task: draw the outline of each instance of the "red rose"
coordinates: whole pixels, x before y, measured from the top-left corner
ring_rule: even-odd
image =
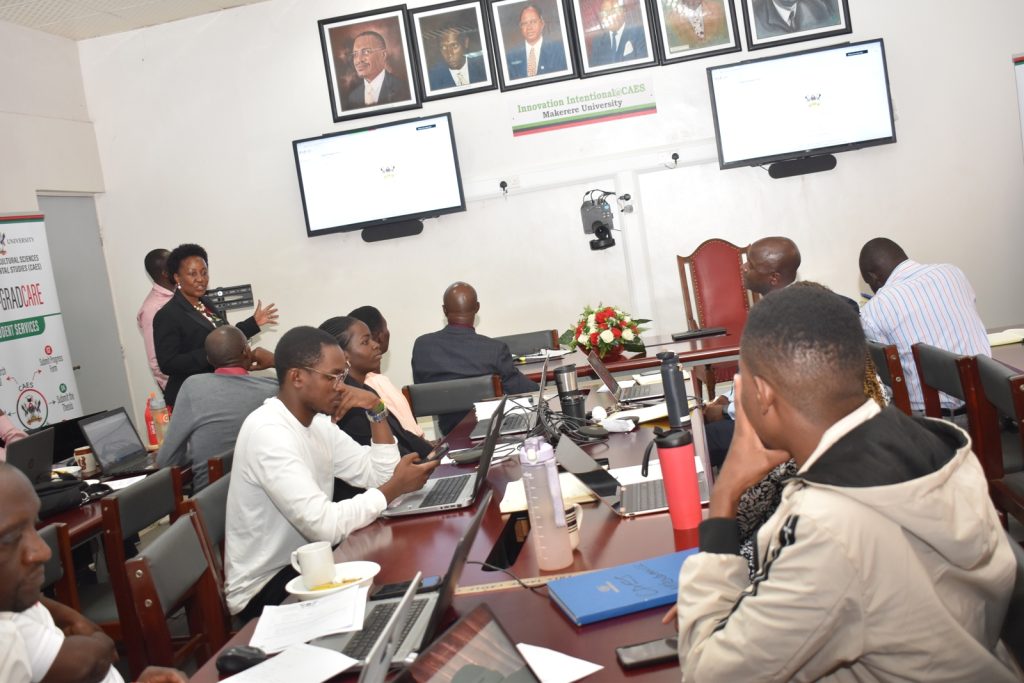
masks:
[[[612,333],[615,338],[620,338],[621,336],[621,330],[617,328],[612,328]]]
[[[590,334],[590,343],[592,347],[597,347],[599,339],[599,334],[596,332]]]
[[[605,311],[600,311],[595,314],[595,322],[599,324],[604,322],[607,317],[604,312]]]

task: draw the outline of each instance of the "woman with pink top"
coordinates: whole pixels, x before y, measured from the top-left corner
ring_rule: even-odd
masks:
[[[10,443],[26,437],[27,435],[24,431],[15,426],[12,420],[0,409],[0,461],[6,461],[5,447]]]

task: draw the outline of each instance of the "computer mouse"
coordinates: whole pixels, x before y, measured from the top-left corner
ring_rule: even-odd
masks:
[[[450,459],[456,464],[469,464],[477,462],[482,455],[483,449],[479,447],[475,447],[469,449],[449,454]]]
[[[112,493],[112,488],[106,484],[100,483],[94,483],[86,486],[84,490],[89,497],[90,501],[98,499],[108,494]]]
[[[579,433],[585,436],[596,438],[599,438],[608,436],[608,431],[599,425],[587,425],[581,427],[578,429]]]
[[[234,675],[266,660],[267,654],[261,649],[249,646],[236,646],[226,650],[216,659],[216,668],[221,675]]]

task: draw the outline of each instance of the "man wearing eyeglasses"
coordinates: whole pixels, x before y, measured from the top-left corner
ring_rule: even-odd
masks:
[[[546,40],[544,35],[545,23],[539,6],[531,3],[526,5],[520,12],[519,23],[520,31],[524,42],[507,51],[508,76],[510,80],[529,78],[562,72],[567,70],[565,50],[561,40]]]
[[[347,96],[347,108],[352,109],[400,102],[410,99],[408,84],[386,70],[388,54],[386,42],[382,35],[374,31],[366,31],[355,37],[350,57],[354,68],[359,79]]]
[[[439,462],[417,464],[421,456],[415,453],[401,458],[387,421],[388,410],[374,393],[345,385],[349,361],[335,338],[326,332],[310,327],[297,327],[284,334],[275,350],[279,392],[245,418],[236,443],[226,510],[226,594],[229,610],[247,620],[260,615],[263,606],[278,604],[287,596],[285,585],[297,575],[291,564],[291,552],[311,541],[325,541],[337,546],[352,532],[371,523],[397,496],[420,489]],[[372,445],[360,446],[334,424],[350,410],[364,410],[371,423]],[[344,501],[332,502],[335,477],[367,491]]]

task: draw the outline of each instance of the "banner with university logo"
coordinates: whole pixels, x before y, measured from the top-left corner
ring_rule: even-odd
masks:
[[[566,89],[554,96],[549,95],[543,98],[525,99],[513,103],[511,115],[513,136],[519,136],[631,117],[653,114],[657,113],[653,84],[649,76],[638,75],[633,77],[622,77],[617,84]],[[551,93],[552,89],[545,89],[545,93]],[[601,79],[606,82],[612,79]]]
[[[16,425],[28,430],[82,415],[81,406],[70,357],[50,259],[43,216],[39,214],[0,215],[0,407]]]

